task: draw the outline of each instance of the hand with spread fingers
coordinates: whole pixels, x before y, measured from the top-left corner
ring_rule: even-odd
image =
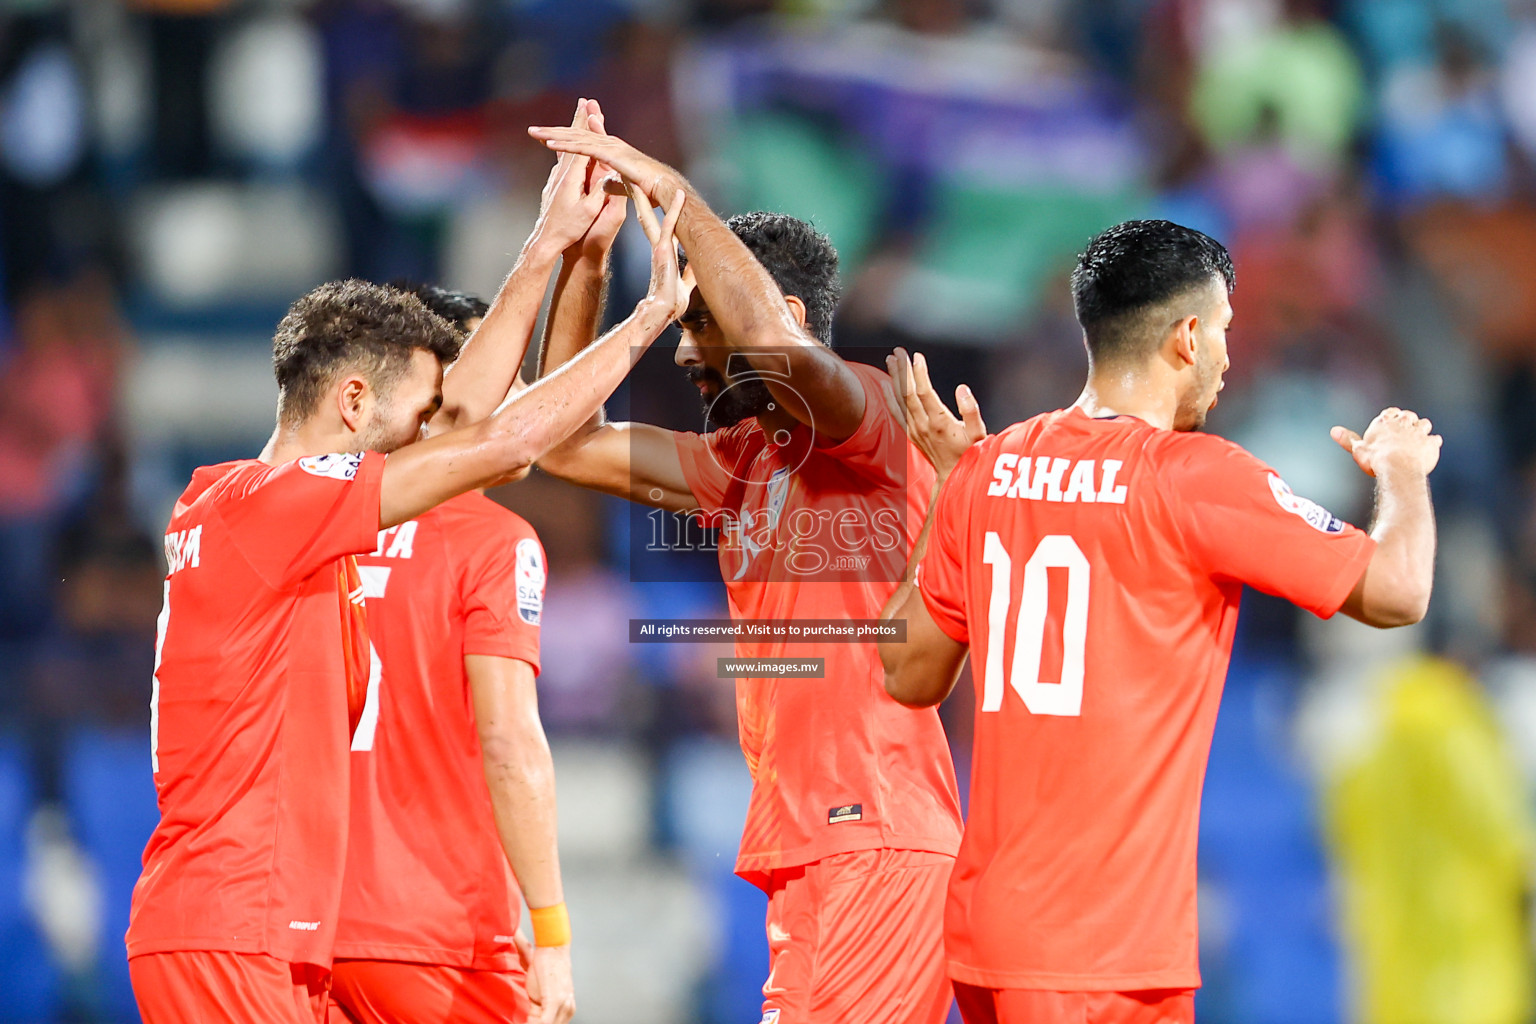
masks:
[[[1426,476],[1437,466],[1443,438],[1432,433],[1432,421],[1407,410],[1391,407],[1379,414],[1367,428],[1363,436],[1341,426],[1332,427],[1331,437],[1349,452],[1363,471],[1374,478],[1397,471],[1418,476]]]
[[[938,397],[929,375],[924,356],[920,353],[910,358],[904,349],[898,348],[887,359],[887,368],[891,375],[898,405],[909,437],[934,467],[940,480],[945,479],[967,449],[986,435],[986,428],[976,399],[967,386],[962,384],[956,390],[956,402],[962,418],[957,418]]]

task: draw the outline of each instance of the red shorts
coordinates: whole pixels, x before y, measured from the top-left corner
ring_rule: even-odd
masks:
[[[130,980],[144,1024],[177,1024],[214,1022],[292,1024],[323,1024],[326,1018],[326,972],[316,965],[294,964],[264,955],[214,951],[179,951],[139,955],[129,960]]]
[[[764,986],[764,1021],[768,1024],[941,1024],[952,1002],[942,947],[942,922],[946,890],[954,859],[948,855],[917,851],[879,849],[837,854],[805,866],[771,872],[768,884],[767,930],[770,949],[770,974]]]
[[[1194,1024],[1194,994],[1192,990],[1158,990],[1135,992],[1059,992],[1034,990],[983,988],[956,982],[953,989],[965,1024]]]
[[[332,967],[330,1024],[411,1024],[452,1021],[458,1024],[519,1024],[530,1019],[531,1011],[524,972],[468,969],[420,963],[359,959],[337,959]]]

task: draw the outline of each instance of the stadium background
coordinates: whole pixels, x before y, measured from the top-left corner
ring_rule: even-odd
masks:
[[[1442,538],[1436,597],[1426,624],[1389,635],[1312,619],[1250,593],[1206,785],[1201,852],[1205,1024],[1514,1024],[1532,1016],[1529,889],[1536,743],[1536,3],[1496,0],[524,0],[5,0],[0,28],[0,1021],[134,1021],[121,940],[141,848],[154,820],[146,724],[164,517],[193,465],[256,452],[271,427],[270,330],[287,302],[318,281],[342,275],[422,279],[491,294],[531,224],[549,159],[522,128],[566,122],[577,95],[602,100],[611,130],[688,171],[721,209],[771,208],[814,219],[842,249],[846,293],[837,333],[846,345],[924,350],[944,385],[971,382],[993,427],[1074,400],[1085,368],[1064,279],[1074,253],[1094,230],[1128,216],[1162,215],[1207,230],[1233,248],[1239,272],[1229,385],[1210,425],[1275,464],[1297,491],[1360,523],[1370,516],[1368,483],[1326,436],[1335,421],[1361,428],[1383,404],[1403,404],[1431,417],[1447,440],[1435,483]],[[747,791],[729,685],[713,678],[717,648],[626,644],[627,617],[725,614],[710,558],[678,555],[673,582],[632,583],[625,507],[537,476],[496,494],[537,526],[551,555],[541,705],[556,750],[564,864],[575,928],[579,1021],[754,1021],[765,960],[761,895],[729,872]],[[615,402],[634,417],[697,429],[700,417],[663,340]],[[644,289],[644,239],[625,228],[609,309],[621,315]],[[946,711],[964,779],[970,702],[962,692]]]

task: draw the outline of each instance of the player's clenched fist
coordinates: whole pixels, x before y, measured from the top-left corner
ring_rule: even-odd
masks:
[[[1407,410],[1391,407],[1379,414],[1367,428],[1363,436],[1339,425],[1331,430],[1332,438],[1349,452],[1363,471],[1372,476],[1393,470],[1426,477],[1435,467],[1440,454],[1442,438],[1432,432],[1431,421]]]

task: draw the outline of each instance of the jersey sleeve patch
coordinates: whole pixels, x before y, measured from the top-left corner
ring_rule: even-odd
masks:
[[[1289,486],[1277,474],[1269,473],[1268,480],[1271,492],[1281,508],[1301,518],[1311,526],[1321,532],[1333,534],[1342,532],[1345,525],[1343,521],[1315,502],[1295,494]]]
[[[333,453],[322,455],[305,457],[298,460],[300,468],[313,475],[339,480],[350,481],[354,479],[363,460],[363,453]]]
[[[519,616],[525,623],[536,626],[540,624],[547,575],[541,550],[538,542],[531,538],[525,538],[516,543],[515,554],[516,601]]]

